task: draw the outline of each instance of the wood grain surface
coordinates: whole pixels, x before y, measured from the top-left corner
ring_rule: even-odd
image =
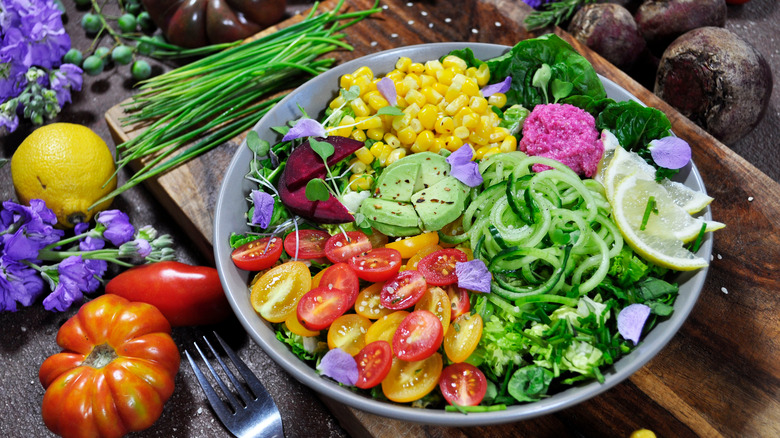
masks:
[[[693,157],[710,195],[716,199],[712,206],[713,218],[728,225],[716,234],[711,269],[697,305],[677,335],[648,365],[608,392],[567,410],[523,422],[489,427],[460,428],[432,427],[381,418],[328,400],[324,400],[352,436],[510,437],[625,436],[642,426],[654,430],[659,437],[780,437],[780,281],[778,277],[780,254],[780,186],[595,53],[575,42],[563,30],[551,29],[569,41],[595,65],[597,72],[616,82],[645,103],[666,112],[677,135],[688,140],[693,149]],[[392,0],[381,14],[347,29],[348,41],[356,49],[352,52],[339,52],[336,57],[343,61],[385,49],[428,42],[465,41],[513,45],[519,40],[536,36],[525,31],[521,22],[530,10],[523,2],[506,0],[428,1],[410,3]],[[145,184],[147,185],[205,254],[211,254],[212,227],[217,195],[224,171],[243,138],[237,138]],[[122,110],[118,105],[105,114],[116,143],[132,137],[134,133],[121,125]],[[347,0],[346,7],[350,10],[369,8],[373,2],[366,0]],[[326,1],[322,7],[331,8],[335,1]]]

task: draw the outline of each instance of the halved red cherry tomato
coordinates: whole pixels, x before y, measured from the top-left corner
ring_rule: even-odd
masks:
[[[423,360],[429,357],[438,350],[442,343],[443,337],[443,327],[438,317],[431,312],[426,310],[415,310],[408,315],[400,324],[393,337],[392,347],[395,355],[400,359],[407,361],[418,361]]]
[[[467,262],[467,256],[464,252],[454,248],[444,248],[428,255],[422,258],[416,267],[423,275],[428,284],[438,286],[446,286],[457,282],[457,276],[455,270],[455,266],[457,262]]]
[[[288,255],[292,257],[296,257],[296,247],[298,259],[312,259],[325,257],[325,244],[331,235],[325,231],[321,230],[307,229],[295,231],[288,234],[284,240],[284,248]]]
[[[440,377],[439,386],[444,397],[451,405],[466,406],[476,406],[482,401],[486,393],[487,387],[487,382],[483,373],[476,367],[470,364],[464,362],[450,365],[444,368]]]
[[[400,251],[388,248],[374,248],[364,253],[351,257],[348,262],[349,266],[357,275],[361,279],[372,282],[382,282],[389,279],[399,272],[402,261]]]
[[[426,291],[427,287],[425,279],[419,271],[413,270],[399,272],[396,276],[387,281],[380,292],[380,304],[386,308],[393,310],[398,310],[410,307],[416,304]]]
[[[319,280],[318,286],[334,289],[340,289],[349,295],[349,307],[353,306],[360,291],[359,279],[356,273],[349,267],[347,263],[337,263],[325,269]]]
[[[451,309],[451,320],[455,320],[459,316],[464,314],[470,310],[470,300],[468,291],[463,288],[457,287],[457,285],[450,285],[447,289],[447,293],[450,301]]]
[[[318,287],[309,291],[302,296],[297,306],[297,316],[300,323],[307,329],[315,331],[324,329],[328,327],[350,307],[349,304],[350,296],[345,292],[339,289],[324,287]]]
[[[325,256],[333,263],[346,262],[353,256],[358,255],[372,249],[371,242],[366,234],[360,231],[351,231],[346,233],[340,232],[330,237],[325,244]]]
[[[358,370],[358,378],[355,384],[358,388],[366,389],[371,388],[379,384],[386,377],[390,370],[393,356],[390,344],[384,340],[379,340],[366,345],[355,357]]]
[[[275,237],[267,237],[249,242],[233,250],[231,257],[235,265],[240,269],[251,271],[259,271],[269,268],[275,264],[281,255],[283,248],[282,239]]]

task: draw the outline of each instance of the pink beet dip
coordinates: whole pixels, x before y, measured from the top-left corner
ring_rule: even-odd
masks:
[[[523,136],[517,148],[529,155],[546,157],[563,163],[581,176],[592,177],[596,172],[599,161],[605,150],[595,126],[595,119],[590,113],[569,104],[543,104],[535,107],[524,123],[522,131]],[[549,166],[537,164],[532,169],[537,172],[550,169]]]

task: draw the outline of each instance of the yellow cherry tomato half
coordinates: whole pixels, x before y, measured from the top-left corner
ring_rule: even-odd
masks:
[[[392,242],[387,243],[384,247],[399,250],[403,259],[409,259],[425,247],[438,244],[439,240],[438,232],[428,232],[418,235],[409,237]]]
[[[385,396],[392,401],[400,403],[412,402],[423,397],[432,391],[438,384],[443,367],[443,362],[441,354],[435,353],[422,361],[408,362],[394,357],[390,371],[382,382],[382,389]]]
[[[369,319],[363,316],[355,314],[347,314],[339,317],[332,323],[328,331],[327,338],[327,342],[330,349],[339,348],[353,356],[359,353],[367,344],[365,335],[372,323]]]
[[[445,352],[450,361],[457,363],[465,361],[475,350],[481,338],[483,327],[483,320],[479,314],[465,313],[452,321],[448,330],[444,337],[443,343]]]
[[[275,323],[283,322],[296,312],[296,307],[301,296],[311,289],[311,274],[306,264],[298,261],[292,261],[277,266],[269,270],[256,281],[251,288],[250,300],[255,311],[268,321]]]
[[[299,320],[298,321],[297,313],[293,313],[292,315],[288,317],[285,321],[285,325],[291,332],[300,336],[306,337],[317,336],[321,332],[317,331],[310,330],[303,326]]]
[[[427,255],[439,250],[443,249],[443,247],[437,244],[433,244],[422,248],[414,255],[408,260],[406,264],[404,269],[408,270],[417,269],[417,266],[420,260]]]
[[[445,290],[436,286],[428,288],[422,298],[415,305],[415,310],[427,310],[434,314],[442,323],[443,331],[446,334],[450,325],[452,308],[448,294]]]
[[[410,312],[403,311],[396,311],[387,315],[383,316],[374,322],[368,329],[365,337],[367,345],[378,340],[382,340],[386,341],[392,345],[392,339],[397,329],[401,323]]]
[[[393,312],[393,311],[382,306],[381,303],[380,293],[384,283],[374,283],[360,291],[356,300],[354,307],[356,313],[372,320],[378,319]]]

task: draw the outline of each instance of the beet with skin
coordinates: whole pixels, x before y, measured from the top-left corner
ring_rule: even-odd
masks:
[[[616,66],[624,70],[633,65],[645,49],[646,44],[631,13],[621,5],[609,3],[585,5],[576,13],[569,24],[568,31],[578,40],[602,56]]]

